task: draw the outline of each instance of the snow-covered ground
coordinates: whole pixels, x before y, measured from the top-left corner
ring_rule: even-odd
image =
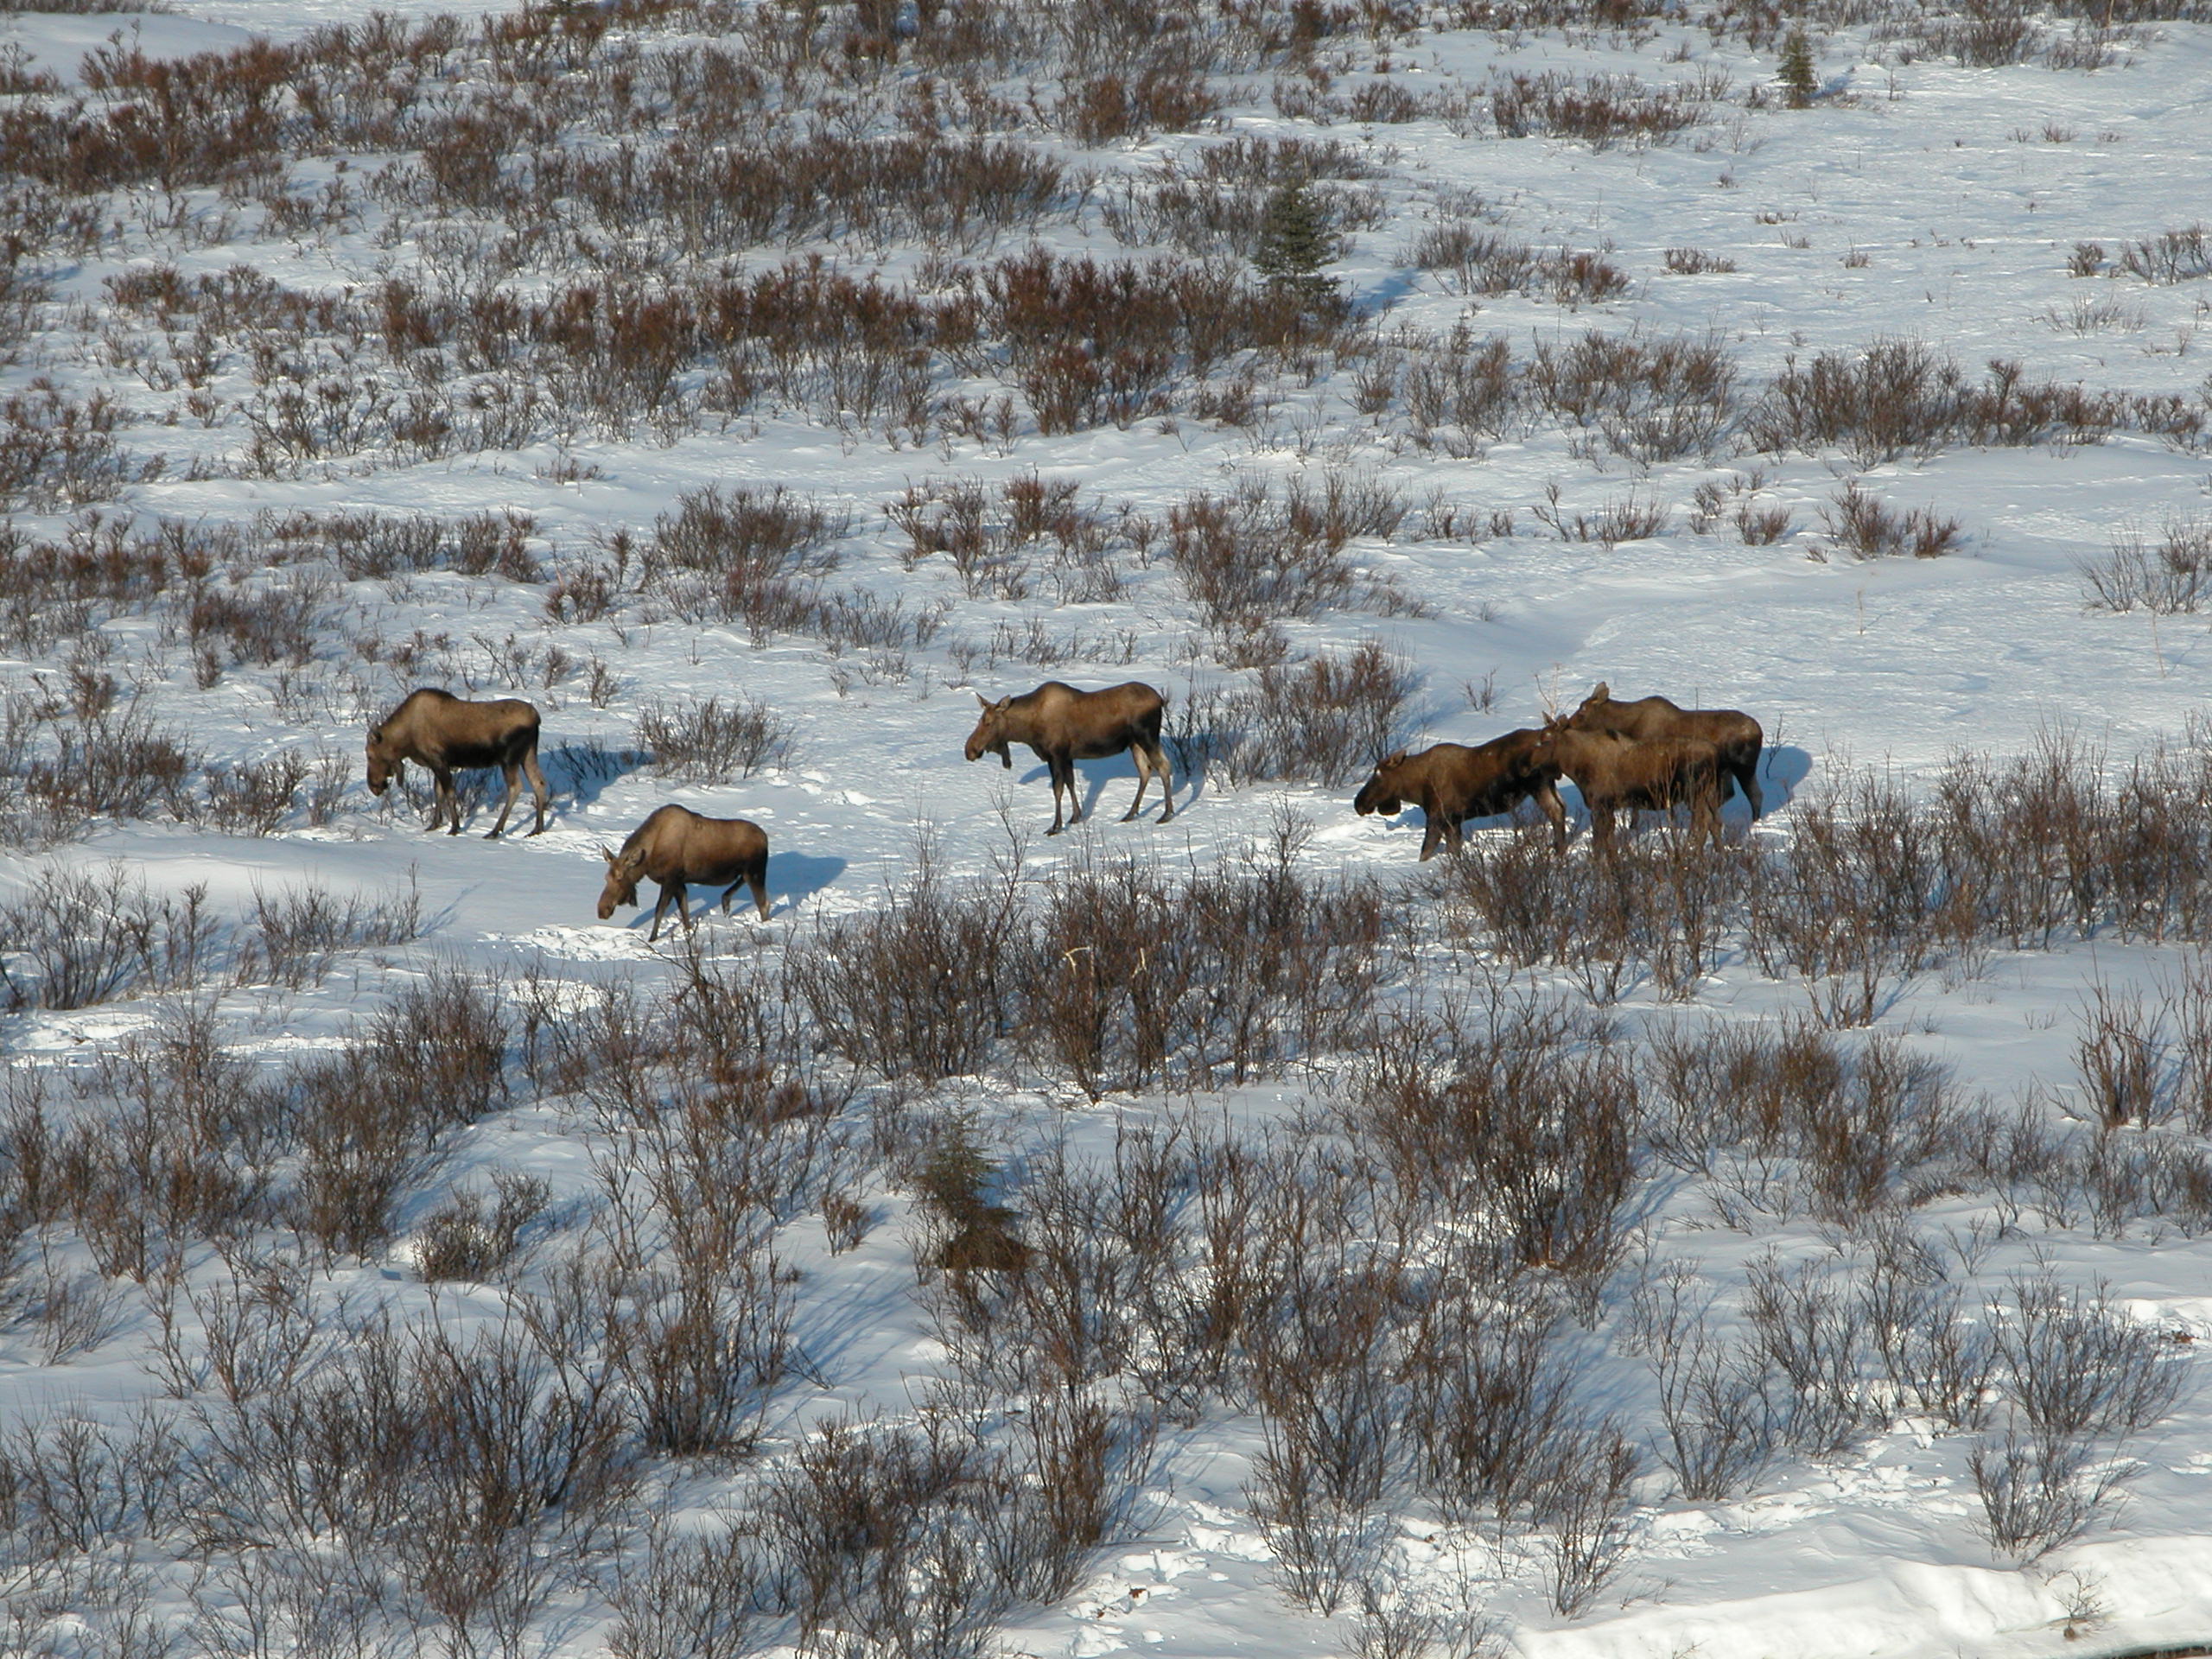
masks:
[[[141,474],[96,510],[207,528],[261,514],[524,515],[540,579],[238,569],[207,580],[240,595],[321,582],[308,663],[230,663],[196,680],[193,649],[165,603],[124,607],[93,638],[0,659],[12,693],[65,686],[72,663],[140,690],[138,708],[222,762],[340,756],[346,788],[318,823],[303,808],[264,836],[173,823],[104,820],[0,864],[0,903],[22,908],[58,871],[174,899],[202,885],[218,918],[317,888],[363,899],[419,893],[422,937],[339,952],[330,972],[283,987],[247,974],[66,1011],[35,1007],[40,982],[1,938],[0,961],[33,1004],[0,1014],[16,1107],[52,1080],[50,1110],[92,1112],[66,1085],[200,997],[234,1054],[273,1067],[337,1047],[354,1023],[440,964],[666,996],[682,977],[645,911],[598,920],[602,859],[657,804],[746,817],[767,830],[772,913],[702,925],[712,958],[772,975],[823,928],[878,913],[913,880],[924,842],[949,878],[982,877],[1018,850],[1027,880],[1137,853],[1173,876],[1264,846],[1287,810],[1316,874],[1410,878],[1419,811],[1359,817],[1347,787],[1180,778],[1172,823],[1121,823],[1127,758],[1077,763],[1085,825],[1052,841],[1045,768],[1019,751],[1011,771],[962,759],[976,702],[1049,677],[1149,682],[1186,705],[1247,683],[1157,542],[1116,544],[1117,597],[1056,604],[1048,557],[1013,599],[969,592],[944,554],[916,558],[889,511],[910,489],[1033,477],[1075,486],[1103,523],[1125,510],[1161,526],[1194,493],[1335,477],[1398,493],[1407,512],[1390,535],[1353,541],[1348,557],[1417,605],[1333,607],[1279,624],[1294,657],[1377,639],[1419,676],[1405,740],[1478,742],[1569,708],[1604,680],[1618,694],[1750,710],[1767,739],[1768,817],[1741,838],[1781,846],[1801,805],[1856,767],[1927,798],[1968,753],[2004,760],[2066,738],[2119,770],[2202,715],[2212,636],[2196,611],[2092,609],[2080,565],[2193,526],[2212,571],[2212,464],[2202,433],[2116,429],[2100,442],[1966,442],[1856,464],[1844,448],[1762,453],[1740,439],[1742,411],[1791,366],[1910,340],[1978,381],[2004,359],[2030,382],[2169,397],[2212,426],[2212,281],[2148,282],[2122,268],[2124,250],[2206,219],[2212,23],[2151,22],[2124,29],[2095,70],[1909,50],[1875,22],[1815,29],[1821,97],[1783,106],[1774,50],[1669,22],[1641,35],[1452,25],[1445,10],[1404,30],[1331,35],[1334,93],[1395,85],[1422,99],[1545,71],[1707,78],[1700,123],[1662,144],[1497,136],[1484,114],[1332,124],[1280,113],[1270,73],[1222,73],[1218,123],[1083,151],[1062,137],[1026,138],[1100,178],[1038,235],[1062,254],[1128,257],[1104,221],[1113,188],[1225,137],[1330,140],[1363,157],[1374,211],[1329,270],[1384,338],[1402,327],[1497,336],[1523,361],[1592,332],[1719,343],[1739,381],[1738,415],[1714,444],[1641,465],[1533,410],[1466,455],[1414,445],[1395,413],[1355,408],[1355,364],[1281,379],[1272,415],[1240,425],[1155,414],[1046,436],[1033,419],[1010,431],[887,441],[882,424],[769,403],[658,434],[586,424],[514,448],[405,461],[391,449],[249,464],[256,379],[243,347],[194,385],[166,371],[190,323],[115,304],[117,277],[174,266],[187,283],[245,264],[289,289],[349,300],[445,256],[424,251],[433,215],[366,181],[396,158],[315,152],[291,157],[294,194],[346,184],[348,214],[280,226],[249,192],[118,192],[105,238],[34,255],[51,289],[5,367],[0,395],[99,388],[130,412],[114,429]],[[1840,1452],[1782,1453],[1724,1498],[1685,1498],[1657,1442],[1652,1370],[1626,1336],[1633,1286],[1687,1263],[1723,1294],[1716,1328],[1740,1336],[1739,1291],[1758,1262],[1861,1263],[1872,1231],[1804,1213],[1726,1208],[1698,1181],[1655,1165],[1632,1206],[1637,1241],[1565,1339],[1587,1398],[1627,1432],[1639,1465],[1604,1588],[1573,1616],[1559,1611],[1541,1527],[1452,1525],[1397,1488],[1373,1516],[1363,1618],[1357,1590],[1332,1618],[1287,1596],[1250,1496],[1263,1433],[1219,1400],[1160,1426],[1154,1460],[1072,1594],[1024,1607],[995,1637],[1005,1653],[1217,1655],[1418,1652],[1392,1608],[1426,1615],[1431,1651],[1643,1659],[2094,1652],[2212,1643],[2212,1395],[2186,1382],[2156,1424],[2097,1443],[2098,1467],[2126,1478],[2091,1522],[2041,1554],[1993,1549],[1969,1460],[1977,1436],[1890,1401]],[[929,1228],[882,1125],[962,1120],[1003,1167],[1007,1205],[1060,1145],[1078,1162],[1111,1161],[1119,1135],[1196,1126],[1294,1137],[1357,1071],[1355,1056],[1211,1094],[1116,1095],[993,1071],[939,1086],[863,1081],[836,1124],[872,1227],[852,1249],[810,1207],[778,1227],[807,1363],[780,1382],[756,1458],[645,1467],[629,1530],[604,1548],[638,1560],[653,1509],[710,1531],[811,1428],[838,1416],[912,1421],[949,1362],[932,1304],[917,1297]],[[2164,999],[2178,1023],[2195,942],[2062,940],[1899,977],[1867,1033],[1948,1069],[1962,1099],[2039,1103],[2058,1135],[2093,1137],[2077,1050],[2097,991]],[[830,583],[928,620],[927,638],[834,648],[806,632],[684,620],[633,593],[594,620],[549,613],[555,577],[603,563],[707,488],[788,492],[847,517]],[[454,1192],[534,1175],[548,1185],[520,1280],[597,1243],[605,1157],[619,1136],[575,1098],[514,1086],[453,1135],[394,1208],[394,1236],[303,1281],[325,1305],[490,1324],[493,1287],[427,1283],[415,1268],[424,1225]],[[190,1404],[156,1357],[163,1286],[88,1272],[93,1257],[66,1224],[25,1207],[0,1330],[0,1445],[31,1455],[28,1425]],[[2119,1228],[2002,1208],[1971,1186],[1917,1195],[1893,1220],[1955,1262],[1969,1316],[2038,1275],[2108,1304],[2174,1356],[2212,1338],[2212,1248],[2180,1223]],[[359,774],[362,728],[417,680],[538,704],[557,798],[543,835],[424,836],[423,796],[371,798]],[[139,1604],[81,1575],[60,1592],[21,1548],[9,1652],[162,1651],[117,1634],[134,1605],[169,1651],[210,1648],[211,1607],[175,1532],[149,1530],[128,1556]],[[355,8],[188,0],[144,16],[0,12],[16,71],[75,82],[82,54],[110,43],[158,60],[299,39]],[[1624,294],[1572,307],[1528,291],[1475,300],[1408,251],[1474,197],[1485,228],[1541,251],[1603,251],[1631,279]],[[713,785],[657,776],[633,752],[640,710],[756,698],[789,724],[785,764]],[[1732,946],[1686,1006],[1649,983],[1607,1012],[1630,1041],[1670,1021],[1780,1027],[1808,1005]],[[390,1616],[433,1649],[571,1654],[607,1650],[618,1618],[580,1572],[516,1628],[459,1634],[411,1604]],[[1897,510],[1956,519],[1960,544],[1943,557],[1859,559],[1828,528],[1847,480]],[[1579,999],[1569,975],[1489,977],[1473,951],[1425,938],[1380,995],[1411,1006],[1490,984]],[[1634,499],[1667,509],[1659,533],[1605,544],[1548,526]],[[92,534],[81,507],[27,501],[13,513],[22,543]],[[919,281],[919,245],[800,245]],[[237,1243],[178,1259],[177,1285],[243,1283]],[[57,1285],[111,1316],[57,1355]],[[1777,539],[1751,544],[1726,516],[1746,501],[1789,514]],[[524,295],[588,274],[498,267]],[[791,251],[733,249],[757,273]],[[1694,492],[1715,486],[1719,512],[1699,528]]]

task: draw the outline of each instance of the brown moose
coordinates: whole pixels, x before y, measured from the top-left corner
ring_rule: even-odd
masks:
[[[1695,739],[1713,743],[1718,751],[1724,779],[1732,778],[1744,792],[1755,819],[1763,813],[1763,801],[1757,774],[1764,737],[1758,720],[1734,709],[1683,709],[1662,695],[1626,701],[1612,699],[1607,683],[1600,682],[1567,722],[1577,730],[1606,733],[1642,741],[1664,738]],[[1727,785],[1724,780],[1721,797],[1725,801]]]
[[[1140,778],[1136,798],[1122,822],[1137,817],[1154,771],[1159,775],[1166,805],[1159,821],[1164,824],[1174,817],[1172,779],[1160,735],[1166,699],[1153,687],[1136,681],[1089,693],[1057,681],[1048,681],[1030,692],[991,702],[977,694],[982,714],[965,745],[965,756],[971,763],[988,751],[1010,769],[1009,743],[1024,743],[1048,766],[1053,794],[1056,817],[1047,835],[1058,835],[1064,827],[1061,797],[1064,789],[1069,804],[1065,823],[1080,822],[1084,814],[1072,764],[1075,760],[1103,758],[1129,751]]]
[[[1559,766],[1533,759],[1541,732],[1522,729],[1474,747],[1446,741],[1412,755],[1402,750],[1382,760],[1352,804],[1358,814],[1395,813],[1408,800],[1421,807],[1427,821],[1419,860],[1427,861],[1441,843],[1455,855],[1462,850],[1462,821],[1510,812],[1524,799],[1533,799],[1554,828],[1555,846],[1563,849],[1567,842],[1566,813],[1556,791]]]
[[[521,776],[528,773],[537,805],[532,836],[544,830],[550,790],[536,759],[541,719],[535,706],[516,698],[471,702],[432,688],[412,691],[384,721],[368,729],[366,743],[367,784],[372,793],[382,796],[391,780],[403,778],[405,761],[419,762],[433,774],[435,792],[429,828],[433,831],[449,819],[449,833],[458,835],[461,817],[453,775],[455,771],[497,766],[504,770],[507,793],[499,814],[486,839],[500,836],[518,795]]]
[[[1719,810],[1723,791],[1720,753],[1714,744],[1700,739],[1665,738],[1640,742],[1607,734],[1575,729],[1567,717],[1547,720],[1533,754],[1538,763],[1554,765],[1576,785],[1591,815],[1593,845],[1601,852],[1610,849],[1616,811],[1628,810],[1632,828],[1636,812],[1646,808],[1669,812],[1680,804],[1690,807],[1693,836],[1720,841]]]
[[[596,912],[601,921],[610,919],[618,906],[639,904],[637,889],[641,876],[656,880],[660,889],[647,942],[654,940],[671,900],[687,931],[695,925],[684,899],[689,885],[725,888],[721,906],[728,915],[740,882],[748,887],[762,921],[767,919],[771,908],[766,881],[769,838],[758,825],[747,820],[707,817],[673,804],[658,807],[627,837],[620,853],[601,848],[609,867]]]

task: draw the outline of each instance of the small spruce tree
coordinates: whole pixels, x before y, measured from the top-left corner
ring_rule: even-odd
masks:
[[[1322,306],[1338,298],[1336,281],[1322,274],[1321,268],[1337,255],[1336,238],[1329,226],[1326,206],[1303,181],[1278,187],[1268,197],[1252,264],[1270,286],[1290,289],[1309,303]]]
[[[1777,78],[1786,92],[1787,105],[1792,108],[1809,107],[1817,92],[1818,78],[1811,42],[1802,29],[1793,29],[1785,41]]]

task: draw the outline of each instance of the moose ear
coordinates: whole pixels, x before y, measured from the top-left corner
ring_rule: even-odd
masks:
[[[992,709],[992,703],[980,693],[976,693],[977,701],[984,711],[988,712]]]
[[[1007,696],[1001,698],[995,704],[989,705],[993,712],[1003,712],[1008,706],[1012,699],[1010,693]]]
[[[1394,766],[1404,761],[1407,756],[1407,751],[1402,749],[1385,756],[1377,764],[1378,768]]]
[[[619,866],[619,860],[616,854],[602,843],[599,849],[606,861],[611,866]]]
[[[1610,700],[1610,692],[1608,683],[1600,681],[1595,687],[1589,700],[1592,702],[1603,702]]]

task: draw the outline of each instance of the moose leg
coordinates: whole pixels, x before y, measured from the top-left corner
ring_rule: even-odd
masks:
[[[1145,746],[1160,781],[1164,806],[1159,823],[1166,823],[1175,815],[1172,774],[1163,745],[1154,741]]]
[[[1464,853],[1464,821],[1471,804],[1463,798],[1455,799],[1438,799],[1433,808],[1424,807],[1429,822],[1440,830],[1446,849],[1455,858]]]
[[[1080,788],[1080,780],[1073,765],[1073,756],[1071,752],[1060,758],[1058,764],[1061,779],[1068,798],[1068,823],[1072,824],[1080,823],[1084,816]]]
[[[1052,756],[1047,756],[1048,774],[1055,808],[1054,822],[1046,834],[1053,836],[1062,832],[1066,822],[1080,822],[1080,799],[1072,799],[1075,813],[1073,819],[1064,818],[1061,792],[1065,785],[1072,798],[1074,795],[1071,760]],[[1064,785],[1064,768],[1067,776]]]
[[[1534,792],[1534,797],[1540,810],[1552,823],[1554,830],[1554,850],[1563,853],[1567,844],[1568,836],[1565,810],[1554,789],[1547,783]]]
[[[533,829],[528,833],[533,836],[543,831],[550,803],[550,786],[543,772],[534,748],[524,757],[523,765],[532,787],[536,807],[536,817]]]
[[[435,833],[442,820],[449,821],[449,834],[458,835],[460,822],[457,796],[452,771],[441,767],[433,767],[434,787],[434,803],[429,828]]]
[[[1592,847],[1600,854],[1611,851],[1615,821],[1613,808],[1609,804],[1602,806],[1593,804],[1590,806]]]
[[[744,880],[754,901],[760,918],[764,922],[770,918],[771,905],[766,881],[766,859],[746,873]],[[731,894],[736,890],[733,885]],[[725,908],[728,905],[726,895]]]
[[[493,827],[487,833],[486,838],[497,838],[502,832],[519,793],[520,767],[516,762],[507,762],[503,768],[506,789],[506,795],[499,815]]]
[[[684,902],[685,887],[682,880],[671,880],[662,884],[648,939],[649,944],[656,940],[666,911],[673,902],[680,921],[689,929],[692,924]]]
[[[1125,823],[1135,819],[1141,810],[1142,801],[1150,780],[1151,764],[1142,744],[1132,741],[1129,750],[1139,779],[1136,794],[1131,806],[1120,821]]]
[[[1758,763],[1756,760],[1736,769],[1734,774],[1751,806],[1753,820],[1758,818],[1763,814],[1763,798],[1757,779]]]

